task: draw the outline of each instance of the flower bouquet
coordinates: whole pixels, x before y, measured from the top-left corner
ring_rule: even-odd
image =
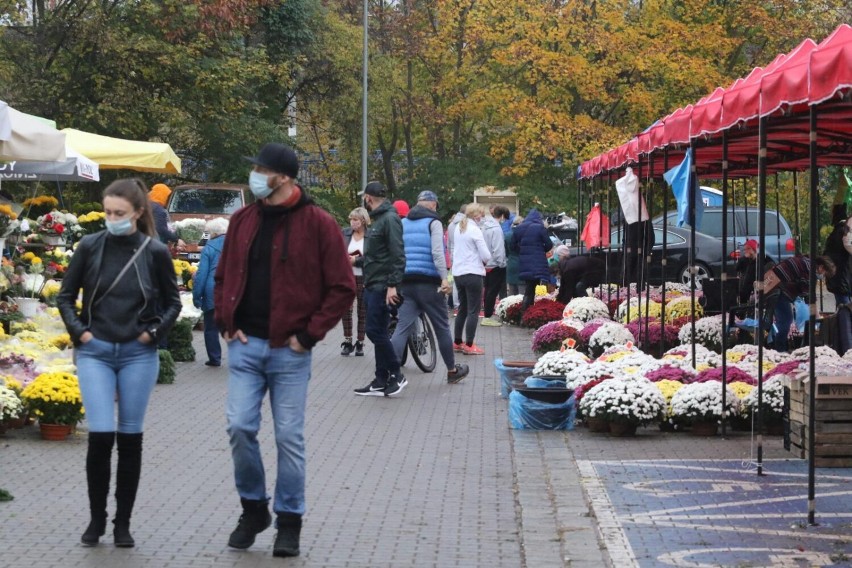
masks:
[[[39,374],[21,393],[21,397],[30,411],[38,418],[40,423],[47,424],[73,425],[82,420],[85,414],[77,377],[73,374],[61,372]]]
[[[91,211],[78,217],[78,222],[83,233],[84,234],[92,234],[105,229],[105,213],[101,211]]]
[[[32,198],[26,200],[21,204],[27,217],[36,217],[47,214],[56,208],[59,203],[57,199],[51,196],[42,195]]]
[[[79,228],[77,217],[70,213],[54,210],[37,218],[34,231],[46,245],[60,245],[65,243],[68,236],[76,233],[76,236],[82,236],[82,232]]]
[[[512,295],[501,300],[495,308],[495,313],[501,321],[517,325],[520,323],[521,315],[521,309],[523,301],[523,295]]]
[[[204,219],[188,218],[176,222],[175,227],[178,237],[188,243],[198,243],[201,239],[204,233],[206,222]]]
[[[695,433],[701,435],[714,435],[719,421],[722,417],[723,413],[721,390],[722,386],[719,382],[711,381],[707,382],[687,384],[676,392],[671,401],[672,418],[676,421],[692,425]],[[738,410],[739,402],[735,394],[729,387],[727,387],[725,410],[726,416],[735,416]]]
[[[547,352],[561,349],[564,341],[570,338],[575,340],[576,344],[579,344],[579,332],[574,328],[566,325],[561,321],[555,321],[543,325],[534,332],[532,342],[532,349],[536,354],[541,355]]]
[[[578,297],[573,299],[568,303],[563,312],[563,317],[568,318],[568,317],[575,318],[584,322],[589,322],[597,318],[602,318],[609,319],[609,310],[606,304],[598,298],[592,297]]]
[[[0,204],[0,238],[5,237],[16,227],[12,222],[17,220],[17,215],[8,204]]]
[[[623,325],[613,322],[604,324],[590,336],[589,343],[590,356],[598,357],[609,347],[620,345],[624,345],[630,342],[635,342],[633,335]]]
[[[543,299],[536,302],[525,311],[521,320],[521,326],[536,329],[550,322],[561,320],[563,316],[564,304],[550,299]]]

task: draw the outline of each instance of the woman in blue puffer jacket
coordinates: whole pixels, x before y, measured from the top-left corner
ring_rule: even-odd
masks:
[[[225,237],[229,222],[223,218],[215,218],[206,223],[205,230],[209,235],[208,240],[202,251],[197,272],[193,280],[193,304],[202,310],[204,315],[204,338],[208,359],[204,365],[217,367],[221,365],[221,346],[219,342],[219,331],[216,325],[214,315],[214,277],[224,245]]]
[[[531,208],[523,222],[513,229],[513,247],[519,256],[519,279],[525,283],[524,298],[522,306],[522,314],[534,302],[536,286],[543,280],[550,282],[550,271],[546,254],[553,248],[553,243],[549,237],[541,215],[536,208]]]

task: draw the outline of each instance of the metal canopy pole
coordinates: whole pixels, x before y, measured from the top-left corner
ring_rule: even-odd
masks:
[[[722,438],[726,437],[727,417],[726,407],[727,389],[727,371],[726,354],[728,346],[728,323],[726,299],[726,285],[728,278],[727,271],[728,239],[728,148],[727,129],[722,134],[722,250],[721,295],[720,307],[722,315],[722,393]]]
[[[759,243],[757,272],[759,272],[760,284],[758,295],[758,358],[757,373],[758,403],[756,407],[757,471],[758,476],[763,475],[763,413],[761,409],[763,398],[763,362],[764,358],[763,341],[763,331],[764,311],[766,307],[764,286],[765,282],[762,269],[765,265],[765,236],[766,196],[767,150],[766,118],[762,116],[759,120],[758,183],[758,235]]]
[[[780,215],[780,194],[778,173],[776,171],[774,175],[775,191],[775,195],[776,213],[775,217],[776,221],[776,234],[778,238],[776,238],[777,252],[776,262],[781,262],[781,247],[780,238],[781,234]]]
[[[810,141],[809,145],[810,157],[809,163],[810,173],[810,225],[809,230],[810,236],[809,251],[811,259],[811,268],[809,278],[810,312],[809,325],[811,330],[815,329],[816,321],[816,306],[815,302],[816,288],[816,274],[814,261],[817,254],[818,226],[818,188],[819,174],[817,164],[817,114],[816,107],[812,105],[810,109]],[[815,363],[815,343],[812,339],[809,343],[809,393],[808,446],[808,523],[815,526],[815,460],[814,456],[815,444],[815,402],[816,386]]]
[[[580,225],[581,199],[582,191],[585,187],[586,180],[582,178],[578,180],[577,189],[577,206],[576,210],[577,224],[577,232],[576,239],[577,255],[581,254],[580,253]]]
[[[650,309],[649,311],[650,301],[651,264],[653,247],[649,247],[646,256],[647,260],[646,265],[646,277],[648,284],[646,288],[646,299],[645,303],[646,309],[645,319],[646,331],[646,352],[650,347]],[[653,234],[654,204],[654,161],[653,154],[649,154],[648,161],[648,192],[649,198],[647,204],[651,235]],[[661,335],[664,333],[665,329],[661,324],[660,331]]]
[[[697,175],[694,148],[691,141],[686,151],[691,154],[691,164],[688,176],[688,217],[690,228],[689,267],[690,277],[691,309],[691,337],[692,365],[694,369],[697,365],[696,344],[695,338],[696,334],[696,273],[695,246],[696,232],[695,199],[696,195]]]
[[[666,256],[667,252],[668,214],[668,191],[665,187],[665,182],[663,188],[663,236],[662,249],[661,270],[662,276],[661,299],[661,323],[663,326],[663,331],[666,321],[666,280],[667,272],[666,268],[667,262]],[[663,173],[667,172],[669,167],[668,152],[668,146],[663,150]],[[666,342],[665,333],[661,334],[661,352],[665,354],[666,348]]]
[[[800,255],[801,247],[801,239],[800,216],[798,188],[798,180],[797,171],[793,170],[793,187],[795,219],[795,253]]]

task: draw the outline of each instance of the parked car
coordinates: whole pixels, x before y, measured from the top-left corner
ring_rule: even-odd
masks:
[[[795,242],[790,226],[784,217],[773,209],[767,209],[765,217],[765,252],[768,261],[778,262],[795,255]],[[728,251],[731,258],[737,259],[742,252],[742,247],[748,239],[758,240],[759,209],[755,207],[742,208],[737,206],[736,210],[729,208],[728,213]],[[696,230],[720,240],[722,236],[722,207],[705,207],[700,224]],[[675,225],[677,221],[677,211],[668,213],[667,217],[669,226]],[[654,218],[654,226],[663,226],[663,215]]]
[[[239,209],[253,201],[253,197],[247,185],[211,183],[212,184],[186,184],[175,187],[170,197],[166,208],[173,222],[189,218],[195,218],[207,220],[219,217],[228,218]],[[186,251],[179,254],[180,258],[196,262],[200,257],[200,251],[206,242],[208,235],[204,234],[202,238],[197,244],[187,243]]]
[[[666,230],[666,250],[664,255],[663,246],[663,227],[654,227],[655,244],[652,249],[649,282],[659,285],[663,280],[680,282],[686,284],[690,283],[689,267],[690,229],[669,226]],[[720,240],[696,231],[696,246],[696,287],[700,289],[703,280],[720,276],[722,269],[722,244]],[[607,259],[610,281],[615,282],[619,281],[622,270],[622,250],[619,231],[615,230],[611,232],[611,251],[596,249],[591,254],[596,257]],[[729,260],[728,272],[733,273],[734,262]],[[662,262],[663,258],[667,259],[664,267]]]

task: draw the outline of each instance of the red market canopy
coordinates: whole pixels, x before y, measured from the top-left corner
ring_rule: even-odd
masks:
[[[670,166],[682,160],[686,145],[691,144],[701,150],[696,153],[696,167],[700,178],[722,177],[722,132],[728,136],[729,176],[737,177],[757,175],[758,120],[767,117],[767,163],[770,172],[808,169],[809,107],[818,105],[818,165],[851,165],[852,160],[852,27],[844,23],[818,45],[808,38],[789,53],[780,55],[764,68],[756,68],[746,77],[738,79],[726,88],[721,87],[695,103],[674,111],[628,142],[580,165],[579,178],[589,178],[628,166],[647,166],[653,154],[658,150],[667,149]],[[662,163],[657,161],[656,176],[662,174]]]

